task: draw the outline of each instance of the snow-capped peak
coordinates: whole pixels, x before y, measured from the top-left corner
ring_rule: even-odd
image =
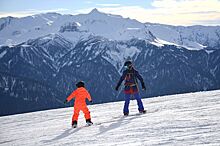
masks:
[[[99,12],[97,8],[95,8],[88,14],[92,15],[99,14],[102,12]]]
[[[166,25],[148,23],[144,24],[135,20],[123,18],[124,17],[104,13],[95,8],[91,12],[87,14],[71,15],[63,15],[56,13],[37,14],[32,16],[14,19],[10,17],[0,19],[0,36],[5,36],[0,38],[0,45],[9,45],[18,44],[26,41],[30,39],[33,39],[53,33],[62,33],[62,36],[69,39],[72,38],[73,43],[80,38],[86,37],[90,35],[97,36],[101,36],[108,39],[113,40],[120,41],[129,40],[135,38],[146,40],[152,42],[156,37],[168,43],[175,44],[186,47],[186,48],[199,50],[205,48],[202,46],[209,46],[214,47],[218,45],[220,33],[220,27],[216,26],[210,27],[197,26],[189,27],[178,27]]]

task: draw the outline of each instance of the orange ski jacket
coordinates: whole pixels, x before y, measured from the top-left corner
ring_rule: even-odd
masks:
[[[71,99],[75,98],[74,107],[75,108],[81,108],[87,106],[86,103],[86,98],[90,101],[92,100],[90,95],[88,91],[83,87],[79,87],[81,88],[78,88],[71,93],[67,98],[68,103]]]

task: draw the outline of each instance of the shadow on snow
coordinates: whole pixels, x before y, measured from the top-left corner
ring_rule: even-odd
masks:
[[[116,120],[109,121],[101,123],[100,122],[99,133],[95,135],[100,135],[107,132],[118,128],[122,125],[126,125],[131,123],[130,122],[134,119],[141,118],[141,116],[139,117],[138,118],[136,113],[135,115],[130,115],[127,117],[124,116],[120,117],[115,117]],[[75,129],[71,128],[68,129],[64,131],[64,132],[57,136],[49,140],[42,140],[43,143],[48,143],[63,139],[71,135],[72,134],[77,132],[83,128],[84,127],[79,127]],[[101,124],[109,124],[107,123],[112,123],[108,126],[104,126]],[[99,126],[99,123],[98,125],[94,124],[94,126]]]

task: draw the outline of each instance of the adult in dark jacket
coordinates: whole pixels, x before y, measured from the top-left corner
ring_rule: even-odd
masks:
[[[141,100],[141,98],[139,94],[138,82],[137,79],[139,79],[141,83],[142,87],[143,90],[147,90],[146,89],[142,76],[137,72],[139,71],[135,70],[133,66],[131,61],[126,61],[123,66],[127,68],[123,71],[123,73],[115,89],[116,89],[117,92],[122,82],[125,80],[124,85],[125,100],[123,112],[126,117],[129,113],[129,109],[130,97],[133,95],[137,101],[138,107],[139,112],[141,113],[145,113],[146,111],[144,109],[143,104]]]

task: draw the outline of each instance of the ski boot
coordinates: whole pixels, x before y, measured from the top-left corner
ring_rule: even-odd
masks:
[[[145,114],[146,112],[146,110],[140,110],[139,113],[141,114]]]
[[[72,127],[75,128],[77,127],[77,121],[72,121]]]
[[[124,116],[128,116],[130,114],[128,113],[124,113]]]
[[[90,126],[94,123],[90,120],[92,119],[86,119],[86,125],[88,126]]]

